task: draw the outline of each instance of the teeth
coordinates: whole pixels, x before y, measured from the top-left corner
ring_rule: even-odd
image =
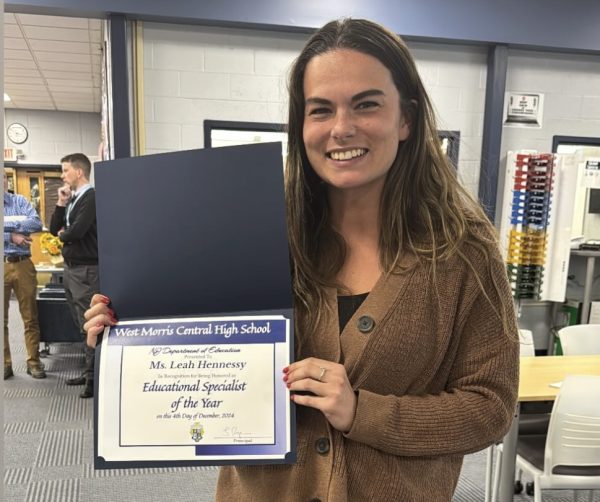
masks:
[[[348,160],[364,155],[367,151],[364,149],[351,149],[353,150],[348,150],[341,152],[331,152],[330,157],[334,160]]]

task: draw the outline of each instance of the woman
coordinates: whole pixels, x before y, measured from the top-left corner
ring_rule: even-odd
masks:
[[[463,455],[483,448],[502,437],[510,423],[515,405],[518,376],[518,341],[513,307],[505,271],[491,226],[478,206],[457,183],[454,170],[440,149],[432,109],[410,53],[400,38],[370,21],[349,19],[329,23],[312,36],[293,66],[290,79],[289,142],[286,189],[296,311],[297,361],[283,369],[282,377],[297,405],[298,462],[294,465],[234,466],[221,469],[216,500],[337,501],[450,501],[459,476]],[[108,308],[96,297],[88,314],[88,340],[92,345],[103,324],[110,324]]]

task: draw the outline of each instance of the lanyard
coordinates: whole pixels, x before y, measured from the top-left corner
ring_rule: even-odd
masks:
[[[81,190],[69,204],[66,211],[65,222],[66,220],[66,228],[69,228],[70,224],[69,218],[73,208],[77,203],[85,192],[92,188],[91,184],[86,186],[81,189]]]

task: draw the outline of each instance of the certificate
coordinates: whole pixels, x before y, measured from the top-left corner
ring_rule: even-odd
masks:
[[[240,463],[247,462],[290,462],[294,460],[289,392],[282,379],[282,369],[290,363],[290,319],[280,315],[174,318],[155,320],[128,320],[106,329],[101,345],[97,418],[98,430],[97,455],[101,467],[124,462],[175,462],[179,465]]]
[[[280,143],[183,151],[111,160],[95,164],[96,198],[100,282],[102,293],[111,299],[111,307],[120,318],[117,326],[106,329],[96,354],[95,403],[95,468],[211,464],[293,463],[295,452],[295,420],[281,370],[293,361],[293,302]]]

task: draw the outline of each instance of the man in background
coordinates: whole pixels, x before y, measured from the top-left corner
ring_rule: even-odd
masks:
[[[66,381],[67,385],[86,385],[79,397],[88,399],[94,395],[94,349],[87,346],[83,326],[85,322],[84,313],[90,304],[91,298],[99,289],[97,232],[95,198],[95,191],[89,182],[91,171],[91,162],[85,154],[75,153],[61,158],[63,186],[58,190],[58,201],[50,225],[51,234],[58,236],[63,243],[62,253],[64,260],[64,284],[66,296],[74,321],[81,331],[85,349],[85,369],[81,376]]]
[[[47,378],[40,360],[39,351],[40,332],[36,299],[37,289],[37,277],[35,268],[31,259],[31,233],[42,231],[42,224],[38,215],[27,200],[21,195],[12,194],[8,192],[8,181],[5,171],[4,176],[4,381],[14,375],[9,343],[8,315],[11,291],[15,292],[24,326],[25,343],[27,352],[27,373],[37,379]]]

